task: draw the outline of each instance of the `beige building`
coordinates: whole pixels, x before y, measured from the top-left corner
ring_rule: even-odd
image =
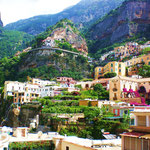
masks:
[[[140,57],[136,57],[129,60],[125,62],[125,66],[127,67],[138,64],[143,63],[147,64],[145,65],[150,65],[150,54],[146,55],[144,55]]]
[[[141,97],[138,92],[140,92],[145,99],[149,100],[150,98],[149,91],[150,93],[150,78],[146,78],[138,79],[128,77],[116,76],[110,80],[110,84],[109,95],[110,100],[119,100],[127,102],[135,102],[142,103],[141,101]]]
[[[104,89],[109,90],[109,82],[110,78],[104,78],[100,79],[97,79],[97,80],[82,82],[84,81],[79,82],[78,81],[76,85],[81,85],[81,87],[83,90],[87,90],[91,88],[93,88],[94,85],[98,84],[102,84],[103,88],[106,88]]]
[[[130,126],[131,132],[129,132],[121,134],[122,138],[122,150],[150,150],[150,108],[146,108],[144,109],[135,109],[132,113],[133,115],[131,119],[133,120],[133,124]]]
[[[121,141],[120,139],[108,140],[94,140],[86,139],[75,137],[54,137],[53,139],[54,143],[56,146],[55,150],[121,150]]]
[[[119,62],[113,61],[114,62],[110,62],[103,67],[96,67],[95,70],[95,79],[99,79],[97,78],[102,77],[107,73],[110,72],[114,72],[118,75],[125,76],[126,74],[125,64],[123,62]]]

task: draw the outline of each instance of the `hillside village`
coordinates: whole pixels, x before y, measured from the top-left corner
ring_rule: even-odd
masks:
[[[128,34],[126,42],[125,39],[119,43],[115,43],[111,48],[108,44],[104,49],[96,43],[104,45],[107,40],[102,44],[100,38],[103,40],[111,34],[102,35],[101,28],[94,36],[94,32],[106,21],[114,17],[114,21],[119,16],[116,11],[121,11],[123,7],[127,6],[125,9],[129,9],[134,15],[129,19],[138,22],[139,30],[141,29],[140,19],[146,18],[145,12],[150,13],[147,7],[150,6],[149,2],[138,1],[139,5],[135,4],[136,13],[133,13],[131,8],[136,1],[129,0],[124,2],[121,6],[107,14],[100,20],[87,29],[83,29],[84,35],[73,22],[67,19],[63,19],[52,26],[48,27],[45,31],[37,35],[31,40],[27,42],[27,46],[20,50],[14,50],[12,57],[3,57],[0,61],[0,150],[6,149],[15,150],[31,149],[40,150],[38,149],[51,150],[149,150],[150,136],[150,40],[147,36],[138,38],[138,36],[130,39]],[[109,29],[115,26],[114,30],[121,30],[118,26],[123,26],[124,22],[123,20],[117,25],[113,24]],[[147,23],[143,25],[143,32],[149,30],[145,30],[149,24],[149,17]],[[0,25],[2,28],[3,24],[0,17]],[[87,38],[88,29],[91,36]],[[96,45],[98,50],[94,53],[95,49]],[[128,6],[128,2],[133,5]],[[141,8],[139,13],[137,8]],[[132,19],[138,17],[139,20]],[[117,38],[114,34],[112,37]]]
[[[142,133],[139,131],[146,132],[142,134],[146,141],[149,126],[146,114],[150,109],[149,101],[150,97],[149,90],[150,92],[150,78],[143,78],[140,73],[144,66],[150,66],[150,58],[149,51],[146,51],[147,54],[140,55],[144,48],[149,48],[148,42],[144,45],[137,46],[141,49],[137,55],[133,55],[133,58],[123,62],[119,61],[111,61],[103,67],[95,67],[94,80],[77,81],[70,77],[57,77],[55,81],[43,80],[36,78],[27,77],[27,82],[9,81],[5,81],[4,86],[4,91],[2,99],[12,101],[13,109],[12,107],[13,116],[19,117],[24,109],[33,109],[37,104],[38,108],[42,103],[42,113],[37,112],[32,115],[32,119],[27,123],[20,121],[32,129],[38,129],[42,125],[47,126],[47,129],[41,129],[47,131],[51,130],[56,131],[62,134],[66,133],[68,135],[72,134],[71,127],[73,123],[75,125],[73,130],[81,128],[90,133],[86,127],[82,127],[88,120],[97,117],[93,114],[99,109],[104,111],[100,112],[105,115],[102,116],[102,121],[105,125],[105,120],[113,124],[119,122],[124,125],[124,119],[127,118],[124,129],[120,126],[122,130],[127,131],[128,127],[132,129],[132,132],[121,133],[117,128],[115,129],[118,136],[121,135],[122,139],[127,139],[122,141],[125,147],[128,144],[124,143],[131,138],[133,141],[137,139],[135,135]],[[116,144],[111,130],[106,128],[102,134],[106,141],[107,148],[111,144],[114,149],[121,147],[121,141],[116,140]],[[115,50],[120,48],[124,50],[122,57],[127,57],[126,53],[133,54],[133,48],[134,50],[138,47],[133,47],[133,43],[127,43],[126,46],[130,46],[123,49],[123,47],[115,48]],[[9,121],[10,114],[8,113],[7,118],[4,119],[1,125],[5,125],[14,127],[16,123],[20,126],[20,122],[11,123]],[[94,109],[92,115],[89,119],[85,118],[87,114],[86,109]],[[16,128],[18,133],[23,131],[28,132],[28,130],[23,127],[22,129]],[[97,147],[103,147],[101,140],[97,143]],[[42,116],[42,120],[47,120],[46,124],[37,119]],[[144,112],[142,117],[139,116],[135,115],[139,112]],[[52,135],[54,142],[59,137]],[[112,136],[111,141],[107,141],[107,136]],[[88,133],[84,134],[80,137],[88,137]],[[79,147],[83,147],[77,141],[76,146]],[[14,137],[19,138],[17,134],[14,132]],[[44,134],[42,135],[45,140],[48,138]],[[22,135],[25,139],[29,136],[25,135]],[[95,145],[90,145],[94,150]],[[24,117],[29,119],[24,113]],[[80,133],[75,133],[73,135],[77,135]],[[85,145],[88,150],[88,144]],[[93,124],[89,124],[89,126],[93,126]],[[77,139],[75,140],[79,141],[82,139]],[[68,141],[67,143],[72,147]],[[62,105],[60,108],[59,103]],[[116,57],[114,53],[113,57]],[[138,66],[135,70],[135,66]],[[53,109],[49,109],[52,107],[53,105]],[[139,143],[143,141],[139,141]]]

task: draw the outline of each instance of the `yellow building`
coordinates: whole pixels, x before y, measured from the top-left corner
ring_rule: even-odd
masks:
[[[129,75],[127,76],[137,75],[138,73],[139,68],[140,68],[144,65],[142,64],[150,65],[150,54],[146,55],[144,55],[140,57],[136,58],[134,58],[125,62],[126,67],[128,67],[128,68],[127,72],[129,72],[127,74]]]
[[[136,58],[133,58],[125,62],[125,66],[127,67],[132,66],[137,64],[144,63],[147,65],[150,65],[150,54],[146,55],[144,55],[140,57]]]
[[[126,75],[125,64],[123,62],[119,62],[113,61],[114,62],[110,62],[103,67],[96,67],[95,70],[95,79],[99,79],[97,78],[104,76],[104,74],[108,73],[109,72],[114,72],[118,75],[125,76]]]

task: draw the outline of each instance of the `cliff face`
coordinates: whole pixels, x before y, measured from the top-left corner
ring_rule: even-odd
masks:
[[[27,19],[21,20],[17,22],[9,24],[5,27],[6,29],[13,30],[23,31],[33,35],[36,35],[44,31],[49,26],[54,24],[62,19],[66,18],[73,21],[74,23],[78,25],[79,28],[85,26],[87,27],[88,26],[96,20],[102,17],[106,14],[113,9],[117,8],[124,0],[81,0],[79,3],[73,6],[68,8],[61,12],[57,14],[51,15],[43,15],[37,16]]]
[[[72,29],[71,26],[70,26],[66,24],[65,23],[65,28],[58,28],[54,30],[50,36],[51,40],[56,41],[54,40],[58,40],[60,41],[64,40],[72,45],[72,47],[76,49],[81,52],[83,52],[87,54],[88,52],[87,44],[86,43],[85,39],[82,38],[79,34],[79,33],[73,31],[73,27]],[[52,46],[57,47],[57,44],[56,43]]]
[[[118,42],[126,38],[134,36],[140,33],[146,32],[150,25],[150,2],[146,1],[134,1],[130,0],[123,3],[121,7],[117,8],[117,9],[112,11],[102,20],[101,20],[96,24],[92,26],[89,32],[89,39],[94,40],[98,41],[97,42],[106,40],[109,44],[113,44],[114,42]],[[101,46],[100,44],[99,47],[105,47],[105,42],[101,42]]]

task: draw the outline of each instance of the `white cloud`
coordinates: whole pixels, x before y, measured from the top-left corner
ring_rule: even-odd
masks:
[[[2,20],[4,24],[5,25],[9,23],[14,22],[18,20],[28,18],[36,15],[47,14],[53,14],[61,11],[67,7],[74,5],[80,1],[81,0],[0,0],[0,10],[2,14]]]

